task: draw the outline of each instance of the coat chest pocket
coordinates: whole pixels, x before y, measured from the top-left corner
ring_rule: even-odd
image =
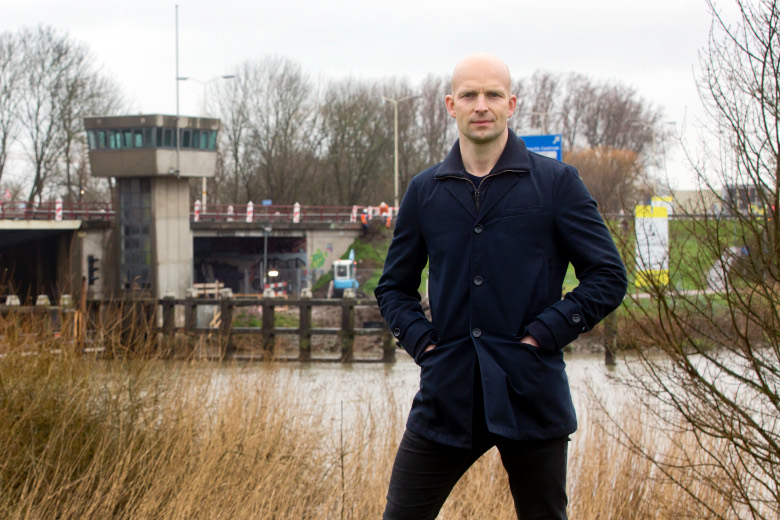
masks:
[[[549,239],[552,228],[551,214],[544,211],[542,206],[524,206],[503,209],[493,224],[494,229],[500,235],[504,235],[510,244],[517,241],[528,244],[539,244],[544,243]]]
[[[530,215],[536,215],[541,214],[543,210],[542,206],[524,206],[522,207],[518,207],[506,208],[502,210],[500,214],[500,218],[505,218],[518,217]]]

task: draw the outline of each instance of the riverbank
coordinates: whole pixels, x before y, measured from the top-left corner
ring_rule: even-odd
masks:
[[[256,364],[153,361],[107,361],[40,354],[32,357],[11,355],[0,361],[0,447],[0,518],[192,518],[364,519],[380,517],[391,464],[419,373],[411,360],[402,357],[393,365]],[[571,518],[679,518],[697,507],[685,493],[670,485],[645,459],[615,440],[605,416],[589,404],[587,385],[576,397],[581,430],[571,438],[569,491]],[[442,512],[441,519],[513,519],[513,508],[498,454],[492,450],[465,475]],[[601,392],[615,393],[607,374],[594,360],[584,362],[581,355],[567,355],[571,382],[576,389],[589,383]],[[659,449],[653,430],[643,427],[644,419],[630,411],[618,413],[649,449]]]

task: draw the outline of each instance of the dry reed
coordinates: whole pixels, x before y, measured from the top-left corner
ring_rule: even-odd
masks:
[[[4,356],[0,359],[0,518],[17,519],[124,518],[207,519],[365,519],[380,518],[394,453],[403,428],[404,407],[393,401],[393,392],[379,383],[369,391],[383,396],[386,407],[355,406],[327,410],[297,383],[289,366],[267,364],[253,368],[250,375],[244,366],[153,360],[105,360],[47,353],[52,345],[17,340],[6,327]],[[623,441],[616,427],[591,410],[583,430],[574,435],[570,450],[570,519],[672,519],[708,517],[686,492]],[[444,506],[439,519],[512,519],[515,513],[498,453],[493,449],[468,471]],[[621,426],[649,452],[680,451],[643,424],[644,416],[624,412]]]

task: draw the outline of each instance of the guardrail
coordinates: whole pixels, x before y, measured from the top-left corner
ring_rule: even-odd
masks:
[[[115,210],[110,202],[63,202],[61,206],[61,216],[57,217],[57,201],[30,203],[26,201],[0,201],[0,219],[15,220],[113,220],[116,216]],[[250,221],[268,223],[295,222],[295,205],[253,205],[250,213],[248,204],[210,204],[203,211],[194,204],[190,205],[190,221],[223,222],[247,222],[247,213],[251,214]],[[299,207],[297,221],[301,223],[334,222],[360,222],[360,217],[364,211],[372,218],[384,218],[386,214],[380,214],[379,206],[337,206],[312,205]]]
[[[57,202],[51,201],[36,203],[29,203],[25,201],[4,201],[0,202],[0,219],[19,220],[57,220]],[[73,203],[63,203],[61,207],[61,220],[111,220],[115,218],[115,212],[110,202],[75,202]]]
[[[220,204],[210,204],[204,210],[193,204],[190,214],[191,220],[218,222],[246,222],[249,214],[249,221],[269,223],[282,222],[295,222],[295,205],[276,205]],[[303,223],[330,222],[360,222],[360,217],[364,211],[373,218],[378,218],[384,216],[378,206],[335,206],[311,205],[309,206],[299,206],[298,222]]]

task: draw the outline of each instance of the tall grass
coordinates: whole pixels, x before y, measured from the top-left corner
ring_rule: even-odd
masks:
[[[247,370],[243,367],[194,362],[168,362],[157,360],[105,360],[48,353],[50,345],[40,341],[4,344],[0,365],[0,519],[97,518],[365,519],[380,518],[393,458],[404,424],[405,407],[393,401],[393,391],[379,383],[370,391],[388,405],[326,408],[297,382],[289,365],[267,364]],[[569,467],[570,519],[707,518],[703,508],[632,448],[623,444],[617,428],[592,409],[581,431],[573,436]],[[512,519],[515,511],[498,454],[494,449],[474,465],[456,487],[441,513],[440,519]],[[621,428],[629,428],[644,450],[673,454],[677,448],[644,425],[645,417],[623,413]]]

